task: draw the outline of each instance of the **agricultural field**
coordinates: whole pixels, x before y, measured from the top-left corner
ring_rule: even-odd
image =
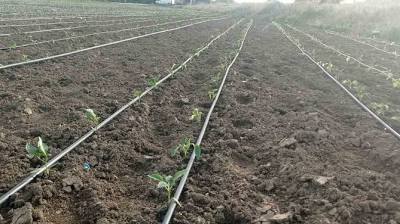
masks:
[[[400,150],[400,43],[389,31],[400,25],[393,22],[376,36],[379,23],[389,24],[386,19],[350,32],[348,27],[361,26],[361,21],[345,20],[352,12],[350,6],[266,3],[256,5],[246,4],[219,4],[184,6],[164,6],[99,2],[95,1],[0,0],[0,224],[64,223],[112,224],[116,223],[239,224],[253,223],[262,224],[290,223],[319,224],[400,224]],[[328,21],[321,12],[340,10],[342,6],[345,13],[337,17],[338,25],[315,23],[315,21]],[[374,8],[366,3],[353,11],[380,14],[391,10],[387,8]]]

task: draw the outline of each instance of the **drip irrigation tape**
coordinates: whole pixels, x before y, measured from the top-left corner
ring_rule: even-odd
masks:
[[[198,18],[196,18],[187,20],[183,20],[168,22],[157,24],[143,26],[137,27],[129,28],[118,30],[105,31],[93,33],[82,35],[65,38],[63,38],[52,40],[48,40],[37,42],[26,44],[18,45],[14,47],[10,48],[11,47],[0,48],[0,50],[8,50],[12,49],[13,50],[24,47],[32,46],[36,46],[41,44],[50,43],[54,43],[56,42],[69,40],[81,38],[103,34],[117,33],[122,32],[130,31],[144,28],[148,28],[153,27],[166,25],[176,23],[185,22],[202,19],[202,17]]]
[[[393,78],[388,76],[388,75],[392,74],[388,71],[381,70],[376,68],[376,67],[369,65],[359,60],[348,54],[342,52],[333,47],[328,45],[324,43],[320,40],[313,36],[305,32],[287,24],[288,27],[304,35],[309,37],[310,39],[315,41],[319,43],[326,48],[331,50],[347,58],[349,58],[355,61],[361,65],[384,75],[386,79],[390,79]]]
[[[398,139],[400,140],[400,134],[396,131],[371,110],[355,96],[341,83],[332,75],[321,65],[295,42],[286,32],[280,25],[274,22],[275,27],[277,27],[289,41],[299,49],[303,55],[307,57],[310,61],[317,65],[323,72],[323,73],[333,81],[346,93],[363,109],[379,122],[381,125]]]
[[[212,113],[221,93],[226,80],[228,74],[231,68],[239,55],[242,48],[248,32],[253,24],[253,20],[251,20],[242,40],[239,48],[235,56],[232,61],[227,68],[224,76],[217,93],[209,110],[206,117],[205,122],[204,122],[200,133],[196,142],[196,145],[200,145],[204,136],[206,130]],[[176,207],[177,202],[179,199],[185,185],[191,169],[193,165],[195,158],[195,152],[193,151],[191,155],[188,163],[186,167],[184,175],[183,175],[175,192],[174,196],[169,205],[168,210],[163,220],[162,224],[168,224],[170,221]]]
[[[59,58],[76,54],[104,47],[114,45],[121,43],[146,37],[169,32],[178,30],[192,26],[207,22],[220,20],[225,19],[227,18],[225,17],[221,18],[218,18],[206,20],[186,25],[169,29],[164,30],[146,34],[129,38],[104,44],[98,45],[91,47],[73,51],[61,54],[51,56],[43,58],[36,59],[22,62],[10,64],[8,65],[0,66],[0,70],[13,67],[36,63],[40,62],[54,59]]]
[[[35,170],[28,176],[7,192],[0,197],[0,205],[7,201],[8,198],[20,190],[32,181],[36,177],[54,165],[62,158],[67,154],[78,146],[97,131],[110,122],[121,113],[143,97],[166,80],[182,69],[194,58],[209,47],[215,41],[228,32],[238,24],[242,21],[240,20],[231,26],[226,30],[214,38],[203,47],[194,54],[184,61],[182,64],[156,83],[154,86],[149,87],[138,96],[123,106],[107,118],[76,141],[58,154],[41,167]]]

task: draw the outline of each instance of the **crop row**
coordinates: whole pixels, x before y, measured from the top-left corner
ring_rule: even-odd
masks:
[[[163,30],[145,34],[128,38],[103,44],[98,45],[68,52],[45,57],[41,58],[35,59],[30,60],[26,57],[24,61],[0,66],[0,70],[3,69],[19,66],[24,65],[41,62],[54,59],[72,55],[88,51],[114,45],[125,42],[138,39],[141,38],[159,34],[179,30],[185,28],[203,23],[225,19],[226,18],[214,18],[210,19],[204,20],[198,22],[192,23],[189,24]]]
[[[32,181],[35,177],[41,173],[47,172],[56,162],[92,135],[98,130],[104,126],[112,120],[122,112],[139,100],[151,91],[156,88],[162,83],[173,76],[177,72],[185,69],[188,63],[195,58],[200,56],[202,52],[209,48],[215,41],[235,27],[240,21],[231,26],[226,30],[214,38],[200,49],[198,50],[180,65],[163,78],[159,80],[156,78],[152,78],[148,80],[148,86],[143,92],[139,91],[135,91],[134,95],[136,95],[134,99],[133,99],[115,112],[108,118],[100,122],[101,118],[91,109],[87,109],[85,115],[89,122],[95,125],[91,130],[70,146],[54,157],[52,159],[48,160],[49,156],[48,155],[48,148],[45,144],[41,139],[38,140],[38,144],[35,145],[27,144],[27,150],[30,154],[31,157],[39,158],[39,161],[43,161],[49,160],[43,166],[35,171],[20,183],[0,198],[0,203],[4,203],[8,197],[21,189],[27,184]],[[193,120],[197,121],[201,115],[198,110],[193,110]]]
[[[346,80],[340,80],[341,77],[332,75],[331,74],[334,70],[334,65],[329,62],[324,62],[316,60],[312,55],[311,51],[307,51],[302,43],[288,32],[278,23],[274,23],[274,24],[290,42],[294,44],[308,59],[314,63],[332,80],[343,90],[361,107],[366,111],[380,123],[384,126],[386,130],[390,131],[394,136],[400,139],[400,134],[382,119],[380,116],[385,116],[385,113],[387,113],[390,107],[389,105],[379,102],[373,102],[370,98],[371,94],[368,92],[368,88],[356,80],[344,79]],[[390,119],[396,120],[398,117],[393,117]],[[397,113],[399,111],[394,111]]]
[[[54,37],[50,40],[38,40],[32,39],[32,36],[30,36],[31,40],[29,42],[21,43],[16,43],[14,39],[10,38],[7,42],[2,43],[9,46],[5,46],[0,50],[14,50],[18,48],[30,46],[35,46],[46,43],[55,43],[61,41],[70,40],[79,38],[83,38],[93,36],[104,34],[111,34],[131,31],[143,28],[148,28],[157,26],[161,26],[170,24],[184,22],[201,19],[206,17],[199,17],[197,18],[178,20],[176,20],[159,23],[154,24],[155,20],[145,20],[137,21],[130,23],[114,24],[98,25],[87,27],[90,28],[101,26],[106,26],[127,25],[132,24],[136,26],[130,26],[127,28],[121,28],[109,30],[101,31],[97,30],[96,32],[83,34],[81,35],[76,34],[68,35],[68,37],[60,38],[56,38]],[[62,28],[58,29],[43,30],[30,32],[27,33],[35,33],[48,32],[64,30],[72,30],[73,28]],[[151,22],[151,25],[142,24],[140,23]],[[7,36],[12,36],[7,34],[1,34]]]
[[[252,19],[247,25],[243,32],[242,36],[238,43],[238,48],[228,55],[232,57],[230,64],[227,65],[224,76],[223,76],[221,81],[216,79],[217,84],[220,81],[220,85],[213,86],[211,87],[212,95],[210,95],[210,90],[208,93],[212,102],[205,119],[198,137],[196,141],[193,145],[193,150],[185,169],[177,172],[174,176],[167,177],[163,176],[158,176],[158,173],[148,176],[153,179],[159,182],[159,187],[166,180],[171,179],[174,181],[173,184],[174,186],[177,179],[174,177],[182,177],[173,197],[172,200],[169,200],[169,206],[166,214],[163,219],[163,224],[167,224],[170,223],[173,214],[176,207],[176,205],[180,205],[179,199],[183,190],[193,165],[196,158],[199,158],[200,154],[199,150],[211,116],[220,96],[221,93],[224,87],[225,82],[228,75],[232,66],[235,62],[240,53],[243,46],[248,33],[253,23]],[[177,146],[181,149],[185,144]],[[193,118],[193,114],[191,118]],[[185,141],[182,142],[185,143]]]
[[[290,28],[308,37],[312,40],[318,43],[324,47],[328,49],[333,51],[339,55],[344,57],[346,63],[351,63],[349,62],[354,61],[368,69],[376,72],[386,78],[386,80],[390,81],[392,85],[393,88],[400,88],[400,75],[397,74],[393,74],[390,70],[384,70],[380,69],[375,66],[367,64],[360,59],[355,58],[355,57],[338,49],[323,42],[319,39],[314,36],[303,31],[295,27],[288,25],[286,25]]]

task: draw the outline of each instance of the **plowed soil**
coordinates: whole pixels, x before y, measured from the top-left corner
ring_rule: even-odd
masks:
[[[183,207],[177,207],[172,222],[182,224],[196,223],[241,224],[249,223],[366,224],[400,224],[399,142],[363,111],[316,67],[311,63],[271,24],[265,10],[254,16],[255,22],[248,35],[241,53],[228,76],[227,82],[213,114],[202,145],[203,153],[201,159],[196,161],[180,201]],[[59,162],[47,175],[41,176],[7,201],[0,209],[0,223],[93,223],[97,224],[120,223],[160,223],[166,207],[166,195],[146,176],[156,171],[167,174],[184,168],[188,159],[170,156],[170,150],[185,137],[197,138],[202,125],[189,120],[192,109],[197,108],[206,114],[211,102],[206,93],[217,85],[212,81],[226,70],[246,26],[247,19],[217,41],[179,73],[126,111]],[[230,18],[180,30],[52,61],[0,71],[0,165],[0,193],[6,192],[38,165],[26,158],[24,146],[40,135],[49,145],[53,156],[90,129],[91,125],[83,117],[83,109],[92,108],[104,119],[132,98],[133,89],[145,89],[148,78],[166,75],[174,64],[180,64],[200,47],[225,30],[237,20]],[[84,162],[92,166],[88,171],[83,168]],[[320,57],[331,57],[321,50]],[[346,74],[351,75],[352,70],[346,70]]]

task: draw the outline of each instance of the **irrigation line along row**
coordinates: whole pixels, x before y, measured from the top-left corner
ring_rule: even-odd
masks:
[[[216,18],[202,21],[194,23],[169,29],[159,31],[146,34],[133,37],[121,40],[95,46],[74,51],[56,55],[51,56],[32,60],[1,66],[0,65],[0,70],[13,67],[36,63],[40,62],[54,59],[72,55],[92,50],[100,48],[130,41],[138,39],[155,35],[174,31],[178,30],[192,26],[208,22],[226,19],[226,17],[222,17],[224,18]]]
[[[371,110],[360,100],[354,95],[341,83],[332,75],[321,65],[307,52],[300,46],[296,42],[288,33],[278,24],[274,22],[275,27],[282,32],[285,37],[294,45],[300,50],[303,55],[307,57],[307,58],[321,69],[325,75],[329,77],[332,80],[346,93],[363,109],[367,112],[381,124],[387,130],[392,134],[398,139],[400,140],[400,134],[396,131],[389,125]]]
[[[110,122],[122,112],[138,101],[159,85],[179,71],[186,67],[186,65],[198,55],[202,52],[209,48],[213,43],[232,29],[239,24],[242,20],[242,19],[232,25],[227,29],[214,38],[194,54],[187,59],[179,66],[164,77],[160,80],[153,86],[148,87],[145,91],[135,98],[123,106],[99,124],[84,135],[71,145],[69,146],[54,157],[45,164],[39,168],[35,170],[27,177],[7,192],[0,197],[0,205],[4,203],[9,197],[17,192],[32,181],[34,178],[53,166],[62,158],[67,154],[78,146],[97,131]]]
[[[223,89],[226,79],[231,67],[235,62],[240,53],[243,46],[248,33],[253,23],[253,20],[251,20],[244,35],[239,48],[235,56],[232,61],[229,65],[222,80],[217,93],[208,112],[199,135],[195,144],[200,146],[202,141],[210,119],[211,115]],[[176,205],[179,200],[181,194],[186,183],[187,179],[189,175],[195,159],[195,153],[193,150],[189,160],[189,161],[186,167],[184,175],[183,175],[175,192],[174,196],[169,205],[168,210],[163,220],[162,224],[168,224],[170,221],[174,212]]]
[[[129,28],[118,30],[105,31],[93,33],[82,35],[63,38],[52,40],[48,40],[36,42],[25,44],[19,45],[12,47],[8,47],[0,48],[0,50],[13,50],[24,47],[32,46],[36,46],[41,44],[50,43],[54,43],[56,42],[70,40],[79,38],[83,38],[102,34],[106,34],[123,32],[135,30],[145,28],[160,26],[177,23],[183,22],[187,22],[204,18],[205,17],[198,17],[200,18],[196,18],[187,20],[183,20],[168,22],[157,24],[142,26],[131,28]]]
[[[106,17],[110,18],[135,17],[146,17],[155,16],[153,15],[148,14],[142,15],[126,15],[110,16],[106,16],[99,14],[101,15],[93,15],[95,16],[90,15],[76,16],[56,17],[39,17],[21,18],[14,18],[4,19],[0,19],[0,22],[22,21],[30,21],[35,20],[33,21],[40,20],[60,20],[60,21],[64,19],[83,19],[87,18]]]
[[[0,28],[15,27],[24,27],[43,26],[57,25],[68,24],[78,24],[97,23],[105,23],[109,22],[109,23],[125,21],[129,21],[139,19],[137,18],[131,18],[127,19],[123,19],[105,20],[92,20],[88,21],[84,20],[76,21],[55,22],[46,23],[42,23],[24,24],[14,24],[0,25]],[[118,23],[115,25],[120,24],[122,23]]]
[[[387,79],[392,79],[394,78],[390,76],[393,75],[390,71],[387,71],[381,70],[373,66],[367,64],[363,62],[348,54],[342,52],[333,47],[328,45],[324,43],[320,40],[313,36],[288,24],[286,24],[288,27],[298,32],[303,34],[303,35],[307,36],[312,40],[319,43],[326,48],[331,50],[347,58],[349,58],[355,61],[361,65],[371,70],[373,70],[384,75]]]
[[[141,22],[153,21],[155,20],[140,20],[138,21],[131,22],[125,23],[126,22],[120,23],[101,24],[95,25],[85,25],[69,27],[55,28],[39,30],[29,31],[22,32],[16,33],[10,33],[0,34],[0,37],[7,37],[17,35],[21,35],[32,34],[48,32],[61,31],[68,31],[76,29],[86,28],[103,27],[119,25],[124,25],[133,24]]]
[[[327,30],[325,30],[325,32],[331,35],[337,36],[346,39],[350,40],[354,42],[368,46],[384,53],[389,54],[396,57],[399,57],[400,55],[398,55],[396,51],[394,52],[390,52],[380,48],[368,43],[353,38],[339,33]]]
[[[8,33],[0,34],[0,37],[8,37],[16,35],[20,35],[33,34],[48,32],[61,31],[67,31],[84,28],[104,27],[110,26],[123,25],[136,24],[134,23],[144,22],[155,21],[153,20],[145,19],[147,20],[142,20],[131,22],[111,23],[107,24],[89,25],[84,25],[69,27],[53,28],[49,29],[37,30],[29,31],[14,33]],[[203,18],[210,18],[207,16],[203,16],[201,17],[197,17],[198,19]],[[118,20],[113,20],[116,21]]]
[[[400,44],[398,44],[394,42],[389,42],[384,40],[373,38],[366,37],[360,36],[359,37],[359,38],[372,41],[376,43],[384,44],[388,46],[393,46],[400,47]]]

